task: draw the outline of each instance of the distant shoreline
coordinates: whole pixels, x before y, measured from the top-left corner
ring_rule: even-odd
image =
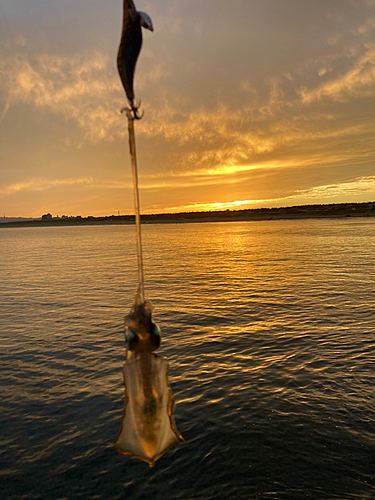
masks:
[[[244,210],[235,210],[200,212],[191,212],[172,214],[147,214],[141,215],[141,223],[146,224],[196,223],[203,222],[231,222],[250,221],[310,219],[314,218],[337,219],[352,217],[375,217],[375,202],[367,203],[351,203],[320,205],[310,205],[274,208],[264,208]],[[0,227],[35,227],[58,226],[111,225],[130,225],[135,223],[134,215],[117,216],[113,215],[104,217],[77,217],[42,219],[38,220],[0,221]]]

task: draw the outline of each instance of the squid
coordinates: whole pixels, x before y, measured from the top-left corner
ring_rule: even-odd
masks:
[[[148,463],[150,467],[154,466],[156,461],[177,443],[184,441],[178,431],[173,418],[174,397],[170,387],[168,378],[169,366],[167,359],[157,355],[154,351],[159,347],[161,339],[159,327],[152,320],[152,308],[150,302],[144,302],[138,290],[131,312],[125,318],[125,337],[127,349],[126,361],[123,368],[123,373],[125,389],[125,406],[121,426],[114,445],[120,453],[136,457]]]

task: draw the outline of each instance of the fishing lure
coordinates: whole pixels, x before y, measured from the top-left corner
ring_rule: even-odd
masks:
[[[117,65],[119,74],[133,114],[134,118],[139,119],[142,117],[137,114],[138,107],[135,103],[134,86],[134,76],[136,64],[141,48],[143,39],[142,34],[142,27],[153,32],[153,26],[150,17],[145,13],[137,11],[132,0],[124,0],[123,7],[123,21],[122,34],[117,57]]]
[[[121,427],[114,445],[121,453],[132,455],[145,461],[152,467],[158,459],[175,444],[183,440],[176,427],[173,417],[174,398],[169,385],[168,374],[169,367],[167,359],[153,353],[159,346],[161,341],[160,328],[152,321],[152,307],[150,302],[145,301],[139,200],[138,177],[134,125],[134,120],[142,118],[138,113],[140,105],[136,106],[133,85],[135,68],[142,43],[142,26],[153,31],[151,19],[144,13],[137,12],[132,0],[124,0],[123,30],[117,60],[119,73],[130,107],[125,109],[128,119],[129,144],[133,173],[138,262],[139,287],[130,312],[125,318],[125,337],[127,352],[123,371],[125,390],[125,405]]]

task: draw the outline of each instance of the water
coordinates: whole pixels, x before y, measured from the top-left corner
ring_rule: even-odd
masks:
[[[159,352],[170,360],[170,382],[177,401],[175,416],[177,427],[186,440],[163,456],[152,470],[142,462],[118,454],[113,447],[122,417],[124,397],[121,368],[124,358],[122,319],[129,309],[137,286],[137,262],[134,226],[105,226],[1,229],[0,434],[0,498],[5,499],[226,499],[375,499],[375,409],[374,386],[375,337],[375,221],[371,219],[344,219],[340,220],[269,221],[260,222],[145,225],[143,231],[146,294],[155,305],[155,318],[165,335]]]

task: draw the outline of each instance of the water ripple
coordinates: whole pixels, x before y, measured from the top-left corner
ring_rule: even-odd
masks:
[[[163,456],[154,469],[117,453],[112,446],[121,421],[124,396],[121,371],[124,355],[122,322],[137,286],[134,228],[113,226],[2,229],[2,306],[1,351],[0,454],[1,498],[14,499],[66,498],[141,499],[145,498],[192,499],[366,499],[375,498],[373,459],[375,453],[373,371],[375,356],[375,256],[374,224],[373,220],[282,221],[144,226],[146,290],[155,307],[155,317],[164,335],[160,353],[170,360],[170,382],[176,398],[175,421],[186,441]]]

